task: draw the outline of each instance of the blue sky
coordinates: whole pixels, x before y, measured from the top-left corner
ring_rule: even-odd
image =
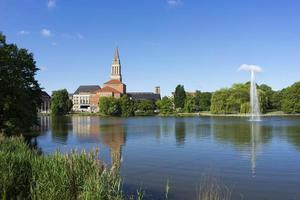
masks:
[[[300,0],[294,0],[119,0],[0,0],[0,29],[7,37],[7,41],[28,49],[34,53],[37,64],[42,70],[38,72],[37,78],[47,92],[62,88],[67,88],[69,92],[74,92],[79,85],[90,84],[101,84],[109,79],[110,69],[114,48],[118,45],[123,71],[123,80],[127,85],[127,91],[153,91],[155,86],[161,86],[163,95],[169,95],[174,89],[177,84],[183,84],[188,91],[193,91],[197,89],[204,91],[213,91],[222,87],[228,87],[237,82],[244,82],[249,80],[251,74],[237,70],[241,64],[255,64],[261,66],[264,71],[257,76],[258,82],[269,84],[275,89],[280,89],[300,80]]]

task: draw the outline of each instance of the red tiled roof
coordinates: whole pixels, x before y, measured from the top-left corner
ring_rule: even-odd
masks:
[[[107,92],[120,93],[119,91],[115,89],[108,86],[106,86],[102,88],[101,87],[100,92]]]
[[[122,84],[122,82],[116,79],[112,79],[107,82],[104,84]]]

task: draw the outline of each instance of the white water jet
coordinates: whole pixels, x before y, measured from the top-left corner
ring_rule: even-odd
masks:
[[[251,114],[250,112],[251,117],[250,120],[253,121],[260,121],[260,108],[258,96],[257,90],[255,77],[255,73],[260,72],[262,72],[262,68],[256,65],[250,65],[244,64],[240,66],[239,70],[249,71],[251,72],[251,76],[250,95],[250,100]]]

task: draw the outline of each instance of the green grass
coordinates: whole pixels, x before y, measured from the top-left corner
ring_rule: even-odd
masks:
[[[125,198],[121,188],[122,184],[121,179],[116,168],[112,169],[105,169],[99,159],[96,152],[91,153],[81,152],[72,152],[65,155],[58,152],[48,156],[39,155],[36,151],[29,149],[22,138],[6,138],[0,135],[0,195],[0,199],[86,199],[111,199],[120,200]]]

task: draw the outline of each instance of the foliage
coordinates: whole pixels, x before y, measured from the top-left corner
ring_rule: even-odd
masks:
[[[60,116],[63,115],[67,114],[71,109],[72,107],[72,101],[69,99],[69,95],[67,90],[65,89],[61,89],[63,90],[58,90],[53,92],[51,102],[51,114],[55,116],[60,115]]]
[[[204,92],[196,91],[195,98],[194,96],[195,102],[195,111],[209,111],[210,109],[211,104],[211,100],[212,94],[209,92]]]
[[[133,116],[134,114],[135,107],[134,106],[134,101],[130,99],[127,95],[124,95],[120,98],[119,103],[120,101],[121,115],[122,117],[126,117]]]
[[[221,89],[213,93],[211,101],[211,112],[215,114],[224,114],[228,113],[227,108],[227,99],[229,98],[230,94],[230,93],[229,89],[225,88],[223,89]]]
[[[184,108],[185,101],[186,97],[186,93],[183,85],[177,85],[177,87],[175,89],[174,98],[174,102],[175,108]]]
[[[116,116],[120,116],[121,112],[121,110],[120,101],[117,99],[113,97],[100,97],[99,102],[99,107],[100,113],[105,114],[103,115]]]
[[[7,44],[5,37],[1,32],[0,34],[0,132],[4,132],[9,134],[13,132],[20,132],[29,130],[33,125],[37,124],[37,109],[41,102],[40,98],[41,94],[41,90],[38,81],[34,78],[38,69],[34,60],[33,54],[22,48],[18,48],[15,44]]]
[[[34,150],[30,150],[25,144],[22,138],[8,138],[0,137],[0,161],[1,165],[0,172],[0,198],[3,199],[121,199],[125,199],[121,189],[121,179],[117,171],[113,169],[105,169],[98,158],[97,151],[93,153],[77,152],[72,152],[66,155],[57,152],[53,155],[45,156],[38,155]]]
[[[160,113],[164,114],[168,114],[173,112],[174,111],[174,107],[173,102],[171,98],[165,96],[165,97],[162,98],[162,100],[158,100],[156,103],[156,104],[160,111]]]
[[[282,111],[286,112],[287,113],[300,113],[300,82],[297,82],[292,85],[282,90],[282,99],[281,103]]]
[[[184,111],[186,112],[190,112],[188,113],[194,112],[196,108],[195,103],[195,98],[193,96],[189,95],[187,95],[185,100],[184,107]]]
[[[136,114],[139,115],[149,115],[153,114],[156,108],[156,105],[154,101],[150,100],[141,100],[136,102]]]

